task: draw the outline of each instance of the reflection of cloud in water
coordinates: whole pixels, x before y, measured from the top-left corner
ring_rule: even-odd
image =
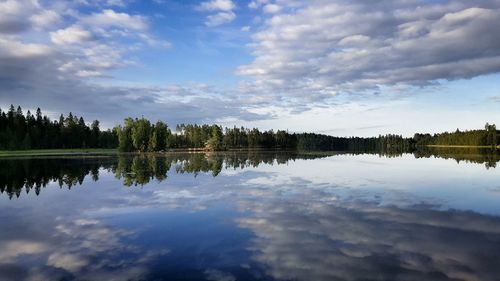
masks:
[[[205,270],[205,273],[207,280],[220,281],[236,281],[236,279],[232,274],[223,272],[215,269],[209,269]]]
[[[20,234],[10,231],[2,231],[0,240],[0,262],[0,280],[49,280],[72,279],[77,276],[79,280],[136,280],[148,273],[148,263],[160,256],[168,253],[168,249],[156,249],[152,250],[144,249],[125,243],[125,239],[134,237],[135,233],[130,231],[110,227],[97,220],[79,219],[72,221],[64,221],[60,218],[55,220],[55,224],[41,226],[32,221],[20,236],[34,235],[31,239],[16,240],[13,238]],[[43,227],[43,229],[32,229],[34,232],[29,233],[30,228]],[[36,267],[31,263],[36,260]],[[37,236],[32,234],[43,234]]]
[[[281,280],[450,280],[495,280],[500,274],[497,262],[500,257],[500,219],[469,212],[428,210],[415,208],[382,207],[373,203],[362,202],[324,201],[321,195],[316,197],[309,194],[306,200],[299,199],[284,201],[277,198],[260,202],[254,217],[242,218],[238,221],[240,226],[252,230],[257,237],[253,240],[251,248],[254,252],[254,260],[267,266],[269,275]]]
[[[46,246],[42,243],[34,241],[24,240],[14,240],[8,241],[0,244],[0,263],[7,263],[18,257],[22,255],[32,255],[41,253],[46,251]]]
[[[376,180],[389,177],[386,165],[374,165],[352,160],[326,158],[312,162],[298,160],[288,166],[261,166],[257,168],[225,172],[214,178],[210,172],[200,172],[195,179],[192,175],[171,173],[167,182],[150,182],[142,189],[125,187],[110,174],[103,173],[99,182],[84,183],[84,187],[67,192],[47,191],[33,201],[27,196],[21,196],[16,205],[6,198],[4,205],[17,207],[0,214],[0,221],[7,221],[11,230],[1,230],[0,238],[0,280],[51,280],[60,278],[92,280],[133,280],[147,277],[152,267],[168,250],[152,249],[132,243],[138,237],[138,232],[110,226],[102,222],[118,214],[125,216],[152,209],[167,215],[174,209],[196,213],[221,205],[231,205],[243,212],[236,222],[239,226],[252,232],[256,235],[247,245],[235,244],[235,248],[248,246],[254,261],[245,261],[245,270],[262,273],[258,264],[263,265],[268,275],[278,279],[309,280],[351,280],[358,279],[429,280],[494,280],[500,273],[497,263],[500,257],[500,219],[467,211],[444,211],[447,205],[439,205],[447,195],[441,197],[429,192],[430,200],[404,191],[410,185],[425,187],[427,182],[440,186],[439,178],[454,188],[469,188],[469,183],[485,176],[490,182],[495,174],[474,173],[474,177],[467,178],[456,168],[444,167],[440,170],[408,160],[392,162],[403,174],[390,170],[399,177],[390,179],[390,183]],[[224,267],[222,263],[199,266],[203,277],[213,280],[233,280],[238,278],[237,269]],[[442,178],[443,171],[455,171],[456,178]],[[359,187],[365,185],[383,187],[378,190]],[[34,212],[42,219],[38,223],[31,217]],[[62,218],[53,219],[52,214],[65,214]],[[221,214],[219,220],[227,220],[227,214]],[[419,181],[423,174],[427,175],[426,181]],[[187,241],[194,244],[208,241]],[[160,226],[165,222],[154,220]],[[485,190],[474,190],[477,194]]]
[[[317,184],[300,177],[288,177],[273,173],[246,172],[217,179],[218,185],[200,183],[196,188],[190,189],[188,196],[181,196],[185,192],[182,186],[171,185],[168,189],[155,192],[155,204],[173,207],[189,206],[198,209],[205,209],[215,202],[223,201],[230,202],[243,211],[250,211],[252,215],[238,219],[239,226],[252,231],[256,236],[251,242],[250,250],[254,253],[254,261],[264,265],[269,275],[279,280],[358,280],[362,279],[389,280],[493,280],[500,275],[500,270],[496,262],[500,257],[500,218],[467,211],[458,211],[439,209],[438,201],[413,197],[400,191],[386,192],[382,197],[374,196],[375,192],[346,189],[334,184]]]

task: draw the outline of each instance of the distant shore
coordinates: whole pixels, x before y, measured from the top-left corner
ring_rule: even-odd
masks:
[[[479,146],[461,145],[426,145],[427,147],[440,148],[489,148],[487,149],[495,148],[500,149],[500,145],[496,146]]]
[[[0,151],[0,157],[5,157],[26,156],[63,156],[94,155],[111,155],[119,153],[117,149],[40,149],[38,150],[18,150]]]
[[[118,149],[85,149],[56,149],[22,150],[18,150],[0,151],[0,158],[4,157],[39,156],[108,156],[122,154],[120,155],[129,154],[143,154],[139,152],[119,152]],[[144,154],[158,154],[156,155],[167,153],[201,153],[220,152],[229,151],[233,152],[242,151],[281,151],[285,152],[289,150],[254,148],[231,148],[226,150],[214,151],[210,151],[203,148],[176,148],[161,152],[144,152]],[[478,146],[456,145],[428,145],[425,147],[436,148],[462,148],[491,149],[491,146]],[[500,146],[496,146],[497,149],[500,149]]]
[[[233,152],[242,151],[281,151],[286,152],[291,150],[284,150],[276,149],[274,150],[258,148],[232,148],[227,150],[213,151],[206,150],[205,148],[182,148],[170,149],[166,151],[160,152],[121,152],[116,149],[85,149],[56,149],[22,150],[18,150],[0,151],[0,158],[4,157],[41,156],[107,156],[118,155],[153,154],[159,155],[169,153],[196,153],[225,152],[229,151]]]

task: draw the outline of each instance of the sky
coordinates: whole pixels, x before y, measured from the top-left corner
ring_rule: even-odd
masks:
[[[392,133],[410,136],[417,132],[436,132],[480,128],[487,122],[500,124],[500,0],[386,0],[376,1],[354,0],[200,0],[0,0],[0,107],[4,110],[12,104],[33,110],[39,107],[52,118],[71,112],[90,121],[98,118],[105,129],[120,124],[125,117],[143,117],[167,122],[171,128],[180,123],[216,123],[226,126],[257,127],[261,129],[286,129],[292,132],[314,132],[340,136],[369,136]]]

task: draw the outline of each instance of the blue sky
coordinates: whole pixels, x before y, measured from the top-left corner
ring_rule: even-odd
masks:
[[[343,136],[352,135],[368,136],[389,133],[411,135],[415,132],[435,132],[457,129],[480,128],[487,122],[500,124],[500,32],[497,26],[500,21],[500,0],[450,0],[434,1],[418,0],[366,1],[328,0],[255,0],[243,1],[221,0],[192,1],[170,0],[81,0],[75,1],[49,0],[0,0],[0,107],[4,109],[13,103],[29,110],[39,106],[52,117],[71,111],[89,120],[98,118],[105,127],[112,127],[128,116],[165,120],[172,128],[178,123],[219,123],[225,126],[256,126],[263,129],[286,129],[299,132],[311,131]]]

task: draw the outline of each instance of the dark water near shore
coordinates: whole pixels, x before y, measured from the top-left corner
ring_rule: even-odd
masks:
[[[498,155],[476,151],[453,151],[441,150],[397,155],[364,154],[232,153],[210,154],[178,154],[165,156],[87,157],[64,157],[0,159],[0,280],[308,280],[500,280],[500,169],[496,168]]]

